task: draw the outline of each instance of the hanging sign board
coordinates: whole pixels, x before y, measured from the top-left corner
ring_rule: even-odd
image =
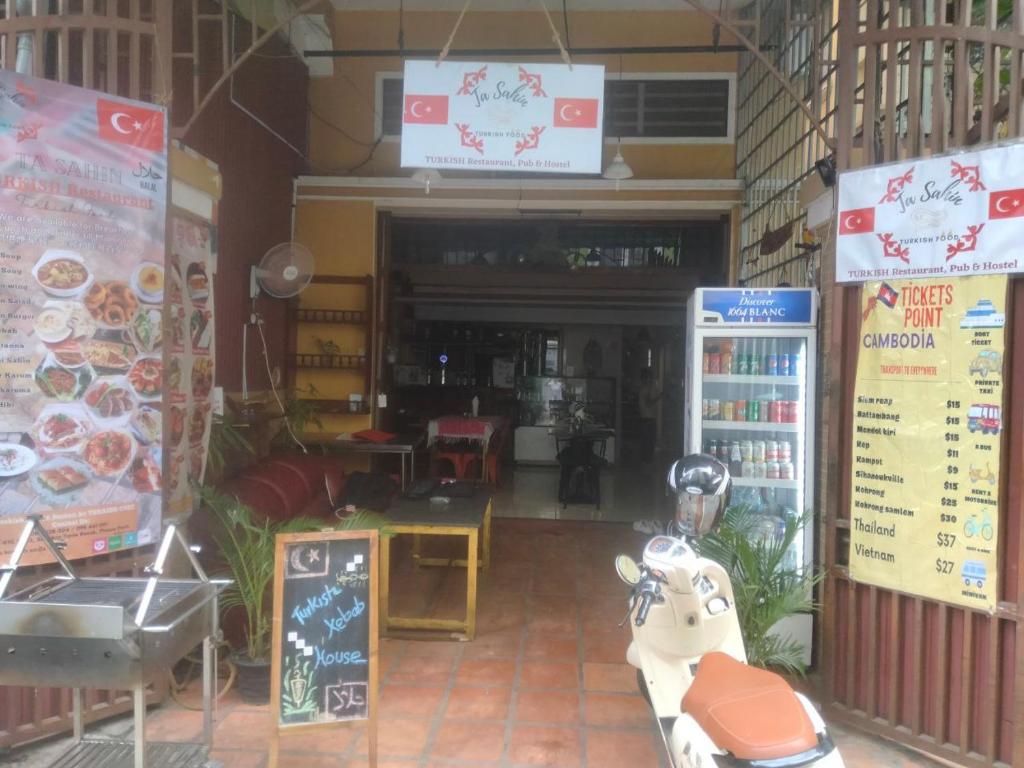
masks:
[[[276,544],[272,648],[271,697],[275,734],[272,743],[271,767],[278,761],[278,733],[308,726],[330,726],[352,721],[368,721],[371,764],[375,764],[378,630],[377,609],[377,567],[378,533],[375,529],[346,532],[325,532],[279,535]]]
[[[601,173],[602,167],[604,91],[604,66],[581,65],[508,63],[409,61],[405,62],[401,148],[401,167],[496,171],[568,173]]]
[[[1004,421],[1003,394],[1004,329],[1008,282],[1006,275],[964,278],[866,283],[864,287],[853,418],[850,571],[854,580],[991,613],[996,609],[1000,449]]]
[[[151,543],[159,537],[162,511],[162,425],[164,397],[161,331],[165,274],[165,229],[168,166],[166,109],[3,70],[0,74],[0,448],[0,562],[10,553],[28,514],[40,514],[49,533],[66,544],[64,556],[76,559]],[[33,544],[22,559],[23,566],[53,560],[41,544]]]
[[[837,259],[837,281],[845,282],[1024,272],[1024,180],[1019,172],[1024,165],[1024,143],[1019,142],[976,151],[874,167],[842,173],[839,177]]]

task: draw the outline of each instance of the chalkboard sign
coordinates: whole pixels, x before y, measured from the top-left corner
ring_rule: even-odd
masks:
[[[274,601],[272,703],[279,730],[306,725],[321,725],[356,720],[370,720],[374,732],[377,677],[377,555],[378,535],[376,531],[353,531],[279,535],[277,539]]]

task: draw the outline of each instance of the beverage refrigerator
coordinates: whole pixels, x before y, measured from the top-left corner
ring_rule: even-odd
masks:
[[[702,288],[695,291],[688,304],[684,434],[687,453],[700,452],[713,454],[728,465],[733,479],[732,504],[746,505],[759,516],[758,530],[767,536],[779,534],[786,515],[799,515],[814,507],[814,437],[817,297],[814,289],[790,288],[764,289]],[[814,565],[814,522],[808,523],[787,557],[791,565]],[[787,623],[788,632],[805,644],[809,655],[811,644],[811,616],[798,616]]]

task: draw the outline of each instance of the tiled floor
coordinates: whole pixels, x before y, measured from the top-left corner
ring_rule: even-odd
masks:
[[[617,551],[638,552],[645,538],[624,524],[506,520],[496,520],[492,569],[481,577],[477,639],[471,642],[384,639],[382,643],[379,748],[381,768],[416,767],[441,768],[555,766],[559,768],[653,768],[666,765],[658,736],[645,703],[637,693],[634,670],[623,662],[630,630],[616,627],[625,610],[624,591],[611,563]],[[232,691],[219,704],[213,756],[228,768],[264,768],[271,723],[268,708],[243,705]],[[307,732],[284,737],[281,768],[355,768],[366,765],[367,744],[361,725],[346,730]],[[464,572],[404,568],[395,580],[403,588],[395,597],[409,608],[419,605],[438,617],[457,614],[464,596]],[[850,768],[924,766],[933,764],[890,745],[837,730],[837,738]],[[149,714],[148,735],[153,739],[181,740],[199,737],[199,715],[170,703]],[[22,768],[43,768],[53,763],[22,753]]]

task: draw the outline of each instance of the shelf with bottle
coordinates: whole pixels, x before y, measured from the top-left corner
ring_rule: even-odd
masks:
[[[799,490],[798,467],[793,461],[794,453],[792,440],[786,439],[745,439],[727,440],[709,439],[704,442],[704,452],[727,464],[736,485],[795,490]]]
[[[800,340],[781,338],[748,338],[708,340],[704,343],[702,371],[705,375],[717,376],[764,377],[770,380],[799,378],[803,363],[801,352],[803,344]]]
[[[791,479],[785,479],[787,480],[750,477],[734,476],[732,479],[734,485],[738,487],[749,487],[770,488],[786,490],[799,490],[802,481]]]
[[[730,431],[779,432],[796,433],[803,431],[801,425],[797,423],[749,422],[718,420],[703,420],[702,424],[703,430]]]
[[[756,376],[727,373],[728,374],[703,374],[702,381],[707,384],[758,384],[788,386],[798,386],[802,383],[799,376]]]

